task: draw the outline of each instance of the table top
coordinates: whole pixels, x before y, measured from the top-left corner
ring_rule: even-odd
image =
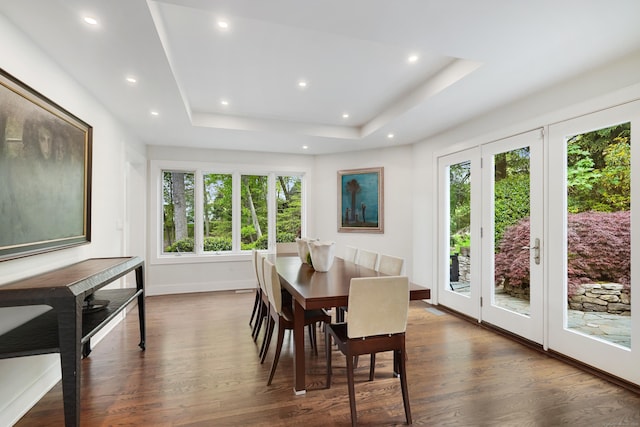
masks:
[[[143,265],[142,258],[136,256],[132,257],[93,258],[9,283],[0,286],[1,304],[22,301],[24,305],[37,299],[48,299],[60,297],[74,297],[83,296],[86,292],[98,288]]]
[[[290,292],[294,299],[305,309],[328,308],[347,305],[351,278],[364,277],[373,277],[384,276],[384,274],[344,260],[335,256],[331,269],[327,272],[318,272],[307,264],[303,264],[298,256],[278,256],[271,254],[268,259],[275,261],[276,267],[281,279],[282,286]],[[410,299],[430,299],[430,289],[411,283],[410,288]]]

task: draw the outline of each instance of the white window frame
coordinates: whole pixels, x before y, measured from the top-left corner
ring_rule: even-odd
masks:
[[[268,251],[274,251],[276,244],[276,222],[277,202],[275,198],[276,176],[297,176],[301,178],[302,203],[301,216],[302,235],[306,235],[306,208],[307,202],[306,181],[310,171],[277,166],[266,168],[240,164],[223,164],[183,161],[151,160],[149,170],[150,206],[149,239],[151,264],[175,264],[209,262],[224,262],[246,260],[251,251],[240,249],[241,231],[240,217],[241,197],[241,175],[260,175],[268,177]],[[177,171],[194,174],[194,253],[163,253],[163,171]],[[203,176],[210,173],[232,175],[233,189],[232,238],[233,245],[230,252],[203,252],[203,231],[201,226],[203,217],[202,207],[203,199]]]

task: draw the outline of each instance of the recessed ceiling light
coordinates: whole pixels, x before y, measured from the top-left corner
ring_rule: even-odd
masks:
[[[218,20],[217,23],[218,28],[222,30],[228,30],[229,28],[229,24],[227,21],[223,20]]]
[[[304,150],[307,150],[309,147],[306,145],[302,146],[303,151]]]
[[[307,86],[307,82],[303,80],[301,80],[298,82],[298,86],[301,88],[306,88]]]
[[[349,114],[347,113],[343,113],[342,116],[343,119],[345,119],[349,118]]]
[[[409,63],[413,63],[417,62],[419,58],[418,55],[414,54],[413,54],[409,56],[407,60]]]
[[[133,84],[137,83],[137,79],[133,76],[127,76],[126,79],[127,82],[131,84]]]
[[[224,99],[220,101],[221,105],[226,106],[230,105],[228,104],[230,103],[226,100]]]
[[[387,133],[387,138],[392,139],[393,139],[395,135],[393,133],[389,133],[388,135]]]
[[[159,112],[154,110],[153,110],[149,113],[153,116],[159,116]]]
[[[98,24],[98,22],[96,18],[89,16],[85,16],[84,15],[83,20],[86,24],[93,25],[95,25],[94,26]]]

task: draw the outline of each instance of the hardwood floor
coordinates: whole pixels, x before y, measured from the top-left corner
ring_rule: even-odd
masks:
[[[334,348],[333,357],[334,373],[331,389],[325,389],[323,340],[319,339],[319,356],[314,356],[307,341],[307,395],[294,396],[292,379],[292,341],[286,339],[272,386],[266,387],[273,352],[272,348],[264,365],[259,364],[258,348],[251,338],[248,322],[254,293],[219,292],[213,293],[147,297],[147,349],[143,353],[137,346],[139,338],[137,316],[134,311],[104,339],[82,363],[82,426],[307,426],[350,425],[350,420],[344,358]],[[441,426],[640,426],[640,396],[620,387],[447,313],[435,314],[427,310],[428,304],[417,301],[411,303],[407,336],[409,392],[414,425]],[[404,425],[404,416],[399,380],[391,377],[392,358],[389,353],[377,357],[376,381],[368,382],[368,358],[361,358],[356,379],[358,420],[361,425]],[[64,426],[61,388],[58,383],[16,426]]]

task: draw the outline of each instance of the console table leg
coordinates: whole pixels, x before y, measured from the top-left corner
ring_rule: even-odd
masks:
[[[139,318],[140,336],[140,340],[139,347],[143,350],[145,350],[146,340],[145,310],[144,281],[144,270],[142,265],[136,269],[136,285],[138,290],[143,290],[143,292],[138,295],[138,312]]]
[[[62,381],[63,396],[65,420],[65,425],[69,427],[75,427],[80,425],[80,395],[81,373],[82,306],[82,299],[80,298],[75,300],[75,304],[61,304],[56,307],[58,318],[58,327]]]

